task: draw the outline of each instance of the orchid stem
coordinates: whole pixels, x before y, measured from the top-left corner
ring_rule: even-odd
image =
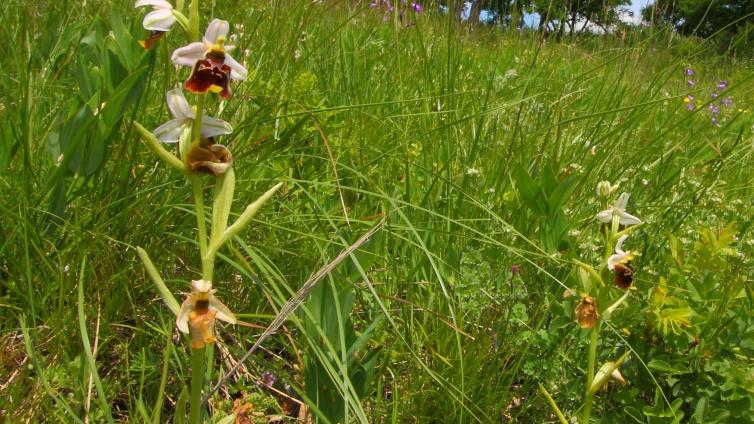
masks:
[[[199,9],[199,0],[192,0],[189,6],[189,12],[188,37],[190,42],[194,42],[199,41],[199,26],[200,22]]]
[[[197,349],[193,348],[191,350],[191,386],[190,399],[189,420],[189,424],[197,424],[201,423],[201,402],[205,371],[205,346]]]
[[[583,410],[582,418],[580,422],[582,424],[588,424],[591,415],[593,400],[593,394],[589,392],[594,378],[595,372],[596,353],[597,349],[600,321],[598,321],[591,330],[591,335],[588,356],[587,381],[585,392],[585,397],[586,397]]]
[[[192,143],[194,142],[201,141],[201,130],[204,107],[206,94],[199,94],[197,97],[195,116],[192,129]]]
[[[204,258],[208,248],[208,237],[205,216],[205,212],[203,194],[203,187],[201,177],[195,174],[190,175],[190,180],[193,187],[195,205],[196,209],[198,235],[200,252],[201,257]],[[208,267],[202,260],[202,276],[203,280],[212,281],[213,267]]]

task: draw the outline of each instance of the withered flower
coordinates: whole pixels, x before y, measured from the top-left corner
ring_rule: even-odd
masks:
[[[198,172],[207,173],[216,176],[224,173],[232,166],[233,158],[231,153],[224,145],[218,144],[214,144],[211,139],[205,139],[198,143],[194,143],[189,151],[186,159],[189,169],[193,172]]]
[[[185,87],[190,91],[197,93],[215,92],[225,99],[229,98],[231,94],[229,86],[230,80],[245,80],[248,74],[247,69],[229,55],[234,46],[225,45],[229,28],[229,22],[215,19],[208,26],[202,41],[191,43],[174,51],[172,56],[172,60],[176,66],[183,66],[192,67],[192,74],[185,83]]]
[[[580,302],[576,307],[575,312],[577,321],[580,327],[584,329],[588,329],[593,328],[599,318],[599,314],[597,308],[597,302],[595,298],[590,296],[583,296]]]
[[[215,290],[212,289],[212,283],[204,280],[194,280],[192,284],[192,291],[183,303],[176,320],[176,325],[181,332],[191,335],[191,348],[199,349],[215,341],[214,334],[214,329],[216,318],[235,325],[237,321],[232,312],[214,296]]]

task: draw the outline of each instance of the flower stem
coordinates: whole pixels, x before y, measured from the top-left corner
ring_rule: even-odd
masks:
[[[204,109],[205,99],[205,94],[198,94],[195,114],[195,118],[193,123],[192,132],[192,143],[197,141],[201,141],[201,128]]]
[[[200,256],[204,258],[208,248],[208,237],[205,218],[205,212],[203,194],[203,187],[201,177],[195,174],[191,174],[189,178],[193,187],[195,205],[196,211],[199,247],[200,249]],[[212,281],[213,271],[213,266],[207,266],[203,260],[202,262],[202,278],[207,281]]]
[[[192,42],[199,41],[199,26],[200,22],[199,9],[199,0],[191,0],[189,7],[189,17],[188,32],[189,41]]]
[[[582,418],[580,421],[581,424],[587,424],[590,419],[593,401],[593,395],[590,391],[595,373],[595,366],[600,322],[598,321],[591,330],[590,342],[588,355],[587,382],[585,390],[585,401],[583,409]]]
[[[198,349],[192,348],[191,351],[191,386],[190,399],[189,420],[189,424],[199,424],[201,421],[201,402],[205,371],[205,346]]]

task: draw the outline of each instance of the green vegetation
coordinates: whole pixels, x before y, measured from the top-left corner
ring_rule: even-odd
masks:
[[[180,303],[203,274],[196,222],[216,222],[209,209],[196,218],[192,183],[153,154],[134,123],[152,129],[170,119],[164,96],[189,74],[169,61],[173,50],[186,42],[179,29],[172,30],[149,50],[141,48],[143,11],[121,1],[4,2],[0,7],[3,67],[0,77],[0,261],[0,419],[10,422],[184,422],[190,413],[191,369],[206,369],[204,392],[239,360],[308,278],[384,219],[372,238],[324,277],[295,312],[208,400],[210,422],[284,422],[308,415],[319,422],[553,422],[590,416],[593,422],[674,423],[740,423],[754,420],[754,283],[752,279],[754,196],[754,63],[717,53],[717,44],[653,28],[612,36],[546,39],[538,33],[469,25],[430,11],[389,15],[356,2],[325,1],[287,8],[284,2],[202,2],[200,34],[212,16],[231,21],[235,57],[250,69],[247,81],[232,84],[233,96],[227,103],[208,95],[207,111],[232,123],[234,132],[217,138],[234,154],[235,194],[229,222],[276,183],[284,183],[245,229],[219,250],[213,272],[217,296],[237,315],[238,325],[218,323],[216,344],[202,357],[194,355],[162,298],[171,291]],[[643,222],[597,221],[596,214],[614,206],[622,191],[632,194],[625,209]],[[634,278],[627,291],[613,284],[616,263],[626,268],[630,259]],[[144,271],[136,246],[148,251],[155,270]],[[167,290],[160,293],[150,278],[160,274]],[[206,174],[200,180],[207,188],[217,182]]]

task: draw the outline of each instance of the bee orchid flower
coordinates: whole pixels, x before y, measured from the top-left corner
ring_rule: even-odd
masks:
[[[159,141],[166,143],[177,143],[183,130],[191,127],[196,116],[195,112],[190,106],[183,93],[182,89],[179,88],[168,91],[167,96],[167,104],[174,118],[155,129],[153,132]],[[230,124],[222,120],[204,115],[202,116],[201,135],[206,138],[232,133],[233,130]]]
[[[192,284],[192,291],[182,304],[176,320],[176,324],[179,330],[186,334],[191,334],[191,346],[195,349],[199,349],[210,343],[214,343],[214,327],[217,319],[233,324],[237,322],[236,318],[229,308],[219,301],[213,294],[217,291],[212,288],[212,282],[204,280],[194,280]]]
[[[173,63],[177,66],[193,67],[191,75],[185,83],[185,88],[194,93],[205,93],[209,91],[217,93],[226,100],[231,94],[229,86],[230,80],[245,80],[248,75],[248,70],[228,54],[228,53],[236,47],[225,44],[229,30],[229,22],[217,19],[213,19],[209,24],[202,41],[191,43],[174,51],[172,57]]]
[[[628,289],[633,283],[633,276],[634,270],[630,262],[637,255],[630,251],[627,252],[623,251],[622,246],[628,235],[624,235],[618,239],[615,248],[615,254],[610,256],[607,262],[607,266],[609,270],[614,272],[615,276],[615,282],[617,286],[623,289]]]
[[[617,215],[619,218],[619,224],[625,226],[635,225],[641,223],[641,219],[626,212],[626,208],[630,195],[629,193],[622,193],[619,197],[615,205],[598,213],[595,217],[598,221],[607,224],[611,223],[613,220],[613,216]]]
[[[171,3],[165,0],[138,0],[135,4],[135,8],[150,6],[154,9],[144,17],[143,23],[143,27],[151,32],[146,40],[139,41],[139,44],[146,49],[150,49],[154,43],[168,31],[177,20]]]

